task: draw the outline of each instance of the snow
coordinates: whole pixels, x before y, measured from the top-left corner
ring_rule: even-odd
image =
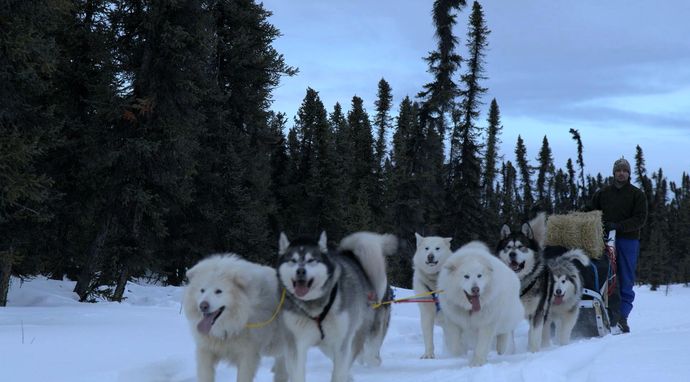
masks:
[[[79,303],[72,291],[75,282],[48,280],[44,276],[22,282],[12,278],[8,307],[0,309],[0,380],[4,382],[96,382],[195,382],[194,344],[180,305],[183,288],[158,286],[132,282],[127,286],[125,303]],[[690,288],[672,284],[669,290],[650,291],[648,286],[636,287],[635,307],[629,319],[632,332],[628,334],[575,340],[564,347],[553,346],[533,354],[526,350],[527,323],[523,322],[516,331],[516,354],[500,356],[490,352],[488,364],[472,369],[466,357],[456,358],[441,355],[432,360],[420,359],[423,349],[417,307],[411,303],[394,305],[390,328],[382,349],[383,366],[370,368],[357,364],[353,367],[354,382],[492,381],[587,382],[635,381],[684,382],[690,380],[690,314]],[[316,349],[309,352],[307,378],[310,382],[330,380],[331,362]],[[271,359],[264,359],[256,378],[260,382],[272,382]],[[218,370],[217,381],[235,381],[235,367],[223,365]],[[441,330],[437,327],[435,333],[437,351],[442,348]],[[412,294],[409,290],[397,289],[396,297]]]

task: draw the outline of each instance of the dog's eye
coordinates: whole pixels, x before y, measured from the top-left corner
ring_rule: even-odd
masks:
[[[469,275],[464,275],[465,280],[466,279],[469,279],[470,278]]]
[[[204,291],[206,290],[202,288],[200,291],[202,293],[206,292]]]
[[[428,252],[429,248],[430,247],[425,247],[425,251],[426,249]]]
[[[306,261],[308,262],[306,263],[310,264],[316,262],[316,260],[314,259],[310,259]]]
[[[220,294],[223,292],[219,289],[216,289],[215,292],[215,294]]]
[[[440,247],[436,247],[435,250],[438,251],[440,250]]]
[[[295,264],[298,262],[294,259],[290,259],[289,262],[291,264]]]
[[[477,277],[477,278],[481,278],[482,276],[482,274],[478,274]]]

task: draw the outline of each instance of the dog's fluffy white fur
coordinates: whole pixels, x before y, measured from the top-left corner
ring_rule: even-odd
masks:
[[[452,238],[448,238],[436,236],[422,236],[416,233],[416,249],[413,259],[413,288],[416,294],[427,293],[438,290],[438,276],[445,262],[452,253],[450,245]],[[445,344],[451,354],[456,355],[463,352],[463,349],[449,347],[454,344],[461,345],[456,341],[452,341],[452,337],[458,337],[459,333],[453,332],[453,327],[446,326],[436,303],[419,303],[420,317],[420,322],[425,348],[422,359],[428,359],[435,358],[435,351],[433,339],[433,331],[435,322],[443,328]],[[434,299],[438,298],[436,293]]]
[[[259,265],[244,260],[233,254],[214,255],[203,260],[187,271],[188,284],[185,291],[183,302],[184,312],[189,322],[196,345],[197,369],[197,381],[202,382],[213,382],[215,378],[215,369],[218,362],[223,360],[237,366],[237,382],[252,382],[262,354],[276,356],[274,381],[286,381],[287,377],[282,350],[282,337],[279,330],[280,320],[269,321],[279,304],[278,282],[273,268]],[[248,324],[268,323],[260,327],[248,328]]]
[[[454,324],[460,327],[463,332],[473,332],[477,335],[473,358],[470,362],[471,367],[485,364],[493,339],[497,338],[497,350],[500,355],[514,351],[513,332],[524,316],[524,310],[519,296],[520,282],[516,274],[505,264],[491,253],[484,243],[476,241],[467,244],[452,254],[443,267],[438,280],[439,288],[444,291],[439,297],[444,317],[448,320],[447,324]]]

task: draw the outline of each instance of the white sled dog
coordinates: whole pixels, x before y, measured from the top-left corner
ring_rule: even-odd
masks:
[[[547,321],[543,330],[542,347],[548,346],[551,334],[551,324],[555,324],[556,339],[559,345],[565,345],[569,343],[572,331],[577,321],[580,309],[579,306],[583,290],[582,278],[579,270],[573,261],[579,261],[582,265],[586,266],[590,263],[589,259],[581,249],[574,249],[567,252],[562,255],[547,261],[547,265],[553,280],[553,292],[550,298],[550,309]]]
[[[512,231],[508,225],[503,225],[500,232],[500,239],[496,251],[496,255],[517,274],[520,281],[520,298],[525,310],[526,318],[529,322],[528,343],[529,352],[538,352],[542,339],[542,334],[545,321],[549,313],[549,308],[551,289],[553,285],[544,257],[543,251],[546,232],[546,213],[540,213],[528,223],[523,224],[520,231]]]
[[[416,241],[416,249],[413,259],[414,274],[413,279],[413,288],[416,294],[427,293],[438,290],[437,282],[439,273],[448,257],[452,254],[450,246],[451,238],[432,236],[425,237],[415,233]],[[440,306],[438,302],[438,296],[435,292],[432,296],[434,303],[419,303],[421,329],[424,341],[425,349],[422,359],[430,359],[435,358],[435,352],[433,338],[434,323],[439,323],[443,329],[445,344],[451,354],[457,355],[463,352],[462,348],[451,349],[450,345],[461,343],[452,339],[455,337],[459,337],[460,333],[453,332],[454,327],[444,325],[444,321],[440,313]]]
[[[397,248],[397,238],[392,235],[383,235],[367,232],[358,232],[344,238],[337,250],[328,250],[326,233],[322,232],[318,241],[300,238],[290,242],[285,234],[281,233],[279,243],[278,278],[287,292],[282,318],[286,328],[285,352],[289,375],[292,382],[305,382],[307,353],[310,347],[317,346],[333,361],[332,382],[348,382],[352,363],[358,356],[364,362],[371,365],[380,365],[380,348],[388,328],[391,310],[388,304],[375,308],[371,305],[390,298],[390,289],[387,281],[384,256],[393,253]]]
[[[287,381],[287,372],[282,355],[283,347],[279,320],[272,319],[279,306],[278,284],[274,268],[258,265],[242,259],[233,254],[214,255],[203,260],[187,271],[186,275],[189,281],[184,294],[183,305],[196,344],[197,378],[198,382],[214,382],[217,363],[223,360],[237,366],[237,382],[253,382],[262,354],[276,356],[274,368],[274,381]]]
[[[516,274],[501,261],[493,255],[484,243],[476,241],[465,245],[451,255],[445,264],[439,276],[438,285],[444,292],[439,295],[442,310],[448,324],[458,325],[463,332],[476,333],[477,337],[473,357],[470,363],[471,367],[485,364],[493,339],[497,339],[497,353],[502,354],[514,351],[513,331],[524,317],[524,310],[519,297],[519,280]]]

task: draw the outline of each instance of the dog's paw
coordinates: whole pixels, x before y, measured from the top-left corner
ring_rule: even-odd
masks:
[[[484,357],[475,357],[477,356],[473,357],[469,365],[471,367],[479,367],[484,365],[485,363],[486,365],[487,359]]]
[[[425,353],[419,358],[422,359],[434,359],[435,357],[434,353]]]

